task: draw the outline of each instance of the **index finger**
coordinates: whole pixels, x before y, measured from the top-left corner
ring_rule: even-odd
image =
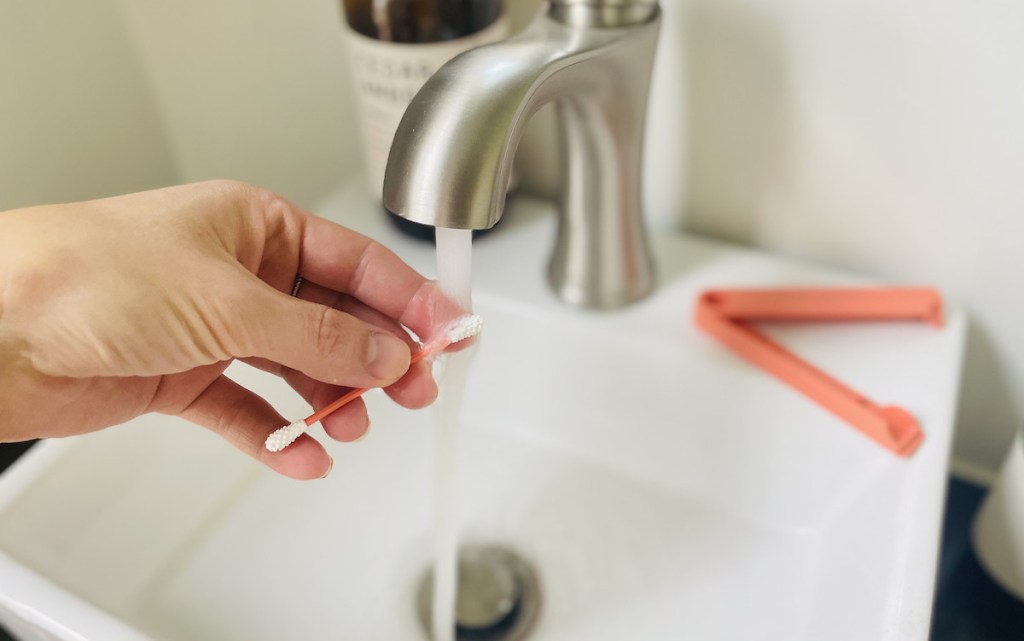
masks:
[[[422,339],[433,336],[439,329],[466,312],[441,292],[436,283],[422,276],[390,250],[370,238],[312,214],[306,214],[302,233],[302,250],[299,259],[299,272],[310,281],[337,291],[347,293],[411,329]]]

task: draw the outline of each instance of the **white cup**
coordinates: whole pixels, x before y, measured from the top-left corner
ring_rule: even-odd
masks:
[[[986,498],[974,523],[973,534],[974,549],[982,565],[993,579],[1009,592],[1024,602],[1024,426],[1015,438],[995,484]]]

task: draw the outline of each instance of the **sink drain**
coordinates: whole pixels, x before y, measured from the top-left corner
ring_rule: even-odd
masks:
[[[539,585],[532,569],[519,555],[507,548],[495,546],[469,546],[459,549],[458,590],[456,608],[456,641],[522,641],[531,630],[538,616],[540,603]],[[418,593],[417,603],[419,618],[428,636],[431,632],[433,589],[433,570],[422,579]]]

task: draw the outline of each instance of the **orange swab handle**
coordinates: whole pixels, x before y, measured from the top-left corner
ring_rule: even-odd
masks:
[[[357,398],[361,397],[370,388],[354,388],[349,391],[328,405],[315,412],[303,420],[306,425],[310,426],[328,416]],[[426,346],[410,356],[410,366],[415,363],[422,360],[429,355],[435,355],[444,349],[448,345],[446,344],[439,349],[435,346]]]

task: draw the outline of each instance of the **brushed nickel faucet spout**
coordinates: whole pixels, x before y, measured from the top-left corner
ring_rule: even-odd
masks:
[[[643,298],[654,286],[654,272],[641,213],[641,157],[648,90],[661,13],[655,0],[553,0],[524,32],[509,40],[467,52],[442,67],[413,99],[398,128],[387,165],[383,198],[388,209],[410,220],[439,227],[485,230],[500,220],[513,159],[527,121],[543,106],[554,101],[558,115],[562,154],[561,218],[548,278],[559,295],[571,303],[594,308],[616,308]]]

